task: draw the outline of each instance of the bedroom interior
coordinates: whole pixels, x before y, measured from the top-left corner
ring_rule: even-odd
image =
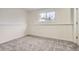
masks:
[[[79,51],[79,33],[78,35],[79,31],[78,31],[79,29],[78,24],[79,22],[78,17],[79,9],[77,8],[0,8],[0,51]]]

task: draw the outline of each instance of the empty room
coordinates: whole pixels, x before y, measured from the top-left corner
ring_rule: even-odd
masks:
[[[78,27],[79,23],[78,19],[79,17],[78,18],[79,14],[78,16],[79,13],[79,9],[77,8],[0,8],[0,51],[79,51],[79,25]]]

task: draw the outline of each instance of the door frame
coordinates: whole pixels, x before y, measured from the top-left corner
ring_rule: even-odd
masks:
[[[73,11],[73,38],[75,43],[79,44],[78,35],[78,8],[74,8]]]

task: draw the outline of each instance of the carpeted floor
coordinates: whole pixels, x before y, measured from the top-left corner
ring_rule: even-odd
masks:
[[[0,51],[76,51],[78,47],[78,45],[72,42],[62,40],[52,39],[44,38],[31,36],[28,36],[21,38],[10,41],[2,44],[0,44]]]

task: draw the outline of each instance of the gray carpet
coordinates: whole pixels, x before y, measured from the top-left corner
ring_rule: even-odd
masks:
[[[78,45],[72,42],[61,40],[53,39],[43,38],[30,36],[26,36],[26,37],[21,38],[10,41],[2,44],[0,44],[0,51],[74,51],[78,50]]]

